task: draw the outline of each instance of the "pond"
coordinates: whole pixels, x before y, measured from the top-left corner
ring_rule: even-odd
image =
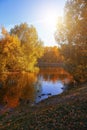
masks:
[[[64,69],[60,68],[52,68],[48,67],[50,68],[41,68],[38,74],[34,73],[27,73],[29,72],[23,73],[19,73],[15,72],[6,74],[5,72],[3,75],[0,75],[0,110],[4,109],[13,108],[17,106],[17,105],[26,104],[31,104],[29,105],[35,104],[41,101],[54,95],[57,95],[61,93],[66,89],[65,84],[67,84],[71,79],[72,81],[72,76],[67,72]]]

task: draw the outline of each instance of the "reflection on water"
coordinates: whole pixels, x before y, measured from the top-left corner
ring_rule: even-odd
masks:
[[[36,76],[35,74],[27,73],[22,74],[16,73],[11,73],[7,75],[6,74],[0,75],[0,109],[2,109],[6,111],[7,110],[9,109],[7,108],[12,108],[16,107],[20,102],[20,104],[24,102],[24,100],[29,100],[33,102],[34,101],[35,91],[34,87],[32,86],[34,86],[34,82],[36,82]]]
[[[49,97],[53,95],[55,95],[59,94],[63,92],[63,88],[64,86],[62,82],[60,81],[55,82],[55,83],[51,81],[45,81],[43,80],[45,79],[41,80],[41,91],[38,90],[37,93],[36,102],[40,102],[40,101]]]
[[[65,89],[65,84],[69,83],[72,79],[72,76],[67,72],[63,69],[61,68],[52,68],[54,67],[50,68],[51,67],[47,68],[41,68],[39,73],[38,76],[38,82],[36,86],[37,86],[36,89],[37,87],[36,102],[40,102],[40,101],[49,97],[53,95],[56,95],[62,93]]]
[[[30,73],[12,73],[0,75],[0,109],[5,109],[5,110],[9,108],[13,108],[20,104],[28,104],[37,103],[44,99],[45,99],[53,95],[59,94],[63,92],[64,90],[64,82],[69,81],[71,78],[71,76],[65,71],[61,68],[42,68],[38,74]]]

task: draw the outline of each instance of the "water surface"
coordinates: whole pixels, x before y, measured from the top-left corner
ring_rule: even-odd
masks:
[[[3,75],[0,75],[0,110],[11,108],[13,108],[17,106],[17,105],[26,104],[34,104],[39,102],[45,99],[51,97],[49,96],[57,95],[63,92],[65,88],[65,83],[70,81],[72,78],[69,73],[67,73],[64,69],[60,68],[41,68],[39,73],[38,74],[32,73],[16,73],[18,72],[8,73],[9,74],[4,73]]]

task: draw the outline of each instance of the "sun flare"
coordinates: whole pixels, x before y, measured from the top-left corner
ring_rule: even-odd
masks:
[[[58,18],[57,14],[53,11],[52,10],[49,12],[45,13],[44,18],[43,16],[43,20],[44,26],[51,29],[51,28],[55,28],[57,23]]]

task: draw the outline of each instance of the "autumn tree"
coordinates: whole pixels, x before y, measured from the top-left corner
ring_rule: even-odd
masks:
[[[11,29],[10,33],[11,35],[15,35],[18,36],[19,39],[21,43],[21,47],[23,52],[26,59],[27,64],[26,65],[26,70],[29,71],[34,71],[35,67],[35,66],[37,63],[37,59],[41,57],[43,53],[43,45],[42,41],[38,38],[38,35],[36,29],[32,26],[28,26],[28,24],[24,23],[23,24],[17,25],[12,29]]]
[[[12,36],[4,29],[6,28],[2,28],[2,37],[0,39],[0,73],[3,72],[7,71],[11,71],[16,70],[14,71],[19,70],[23,70],[24,68],[25,59],[24,58],[24,53],[23,55],[22,50],[20,46],[21,45],[19,39],[18,40],[17,36]]]
[[[63,61],[63,57],[60,53],[60,49],[56,46],[52,47],[44,47],[44,52],[43,56],[39,59],[39,64],[40,62],[45,63],[59,63]]]
[[[65,5],[64,15],[64,19],[60,20],[62,21],[58,23],[58,25],[57,30],[55,36],[56,40],[61,47],[61,51],[65,58],[65,63],[67,70],[68,70],[73,74],[74,78],[78,81],[83,82],[87,80],[87,47],[87,0],[67,0],[66,4]]]

